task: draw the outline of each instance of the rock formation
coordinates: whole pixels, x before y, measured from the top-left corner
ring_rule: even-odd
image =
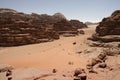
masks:
[[[97,26],[96,31],[96,35],[95,33],[92,37],[93,40],[99,40],[105,42],[120,41],[120,10],[115,10],[117,11],[113,12],[111,16],[103,19],[101,23],[100,21],[100,24]]]
[[[59,31],[71,31],[72,29],[72,31],[76,30],[71,24],[70,22],[65,19],[62,20],[54,24],[54,30]]]
[[[40,14],[33,13],[31,14],[27,14],[10,9],[4,8],[0,8],[0,46],[15,46],[27,44],[42,42],[50,41],[55,39],[59,39],[59,34],[58,34],[59,32],[57,31],[67,31],[71,33],[71,32],[77,34],[77,28],[76,28],[67,20],[63,14],[59,13],[55,13],[54,15]]]
[[[58,20],[66,19],[66,17],[61,13],[56,13],[52,16]]]
[[[76,28],[70,23],[71,22],[65,19],[62,20],[54,24],[53,29],[59,33],[60,34],[61,34],[66,37],[73,36],[77,35],[78,33],[77,28]]]
[[[40,42],[49,41],[51,39],[59,39],[59,35],[52,29],[49,29],[50,25],[49,21],[52,21],[47,19],[49,19],[49,16],[47,15],[43,15],[31,14],[27,14],[21,13],[11,9],[5,9],[1,8],[0,11],[0,46],[16,46],[26,44],[36,43]],[[48,22],[44,22],[46,21],[48,20]],[[51,17],[50,19],[52,19]]]
[[[87,28],[87,25],[82,22],[81,22],[78,20],[70,20],[70,23],[75,27],[73,28],[79,29],[83,28]]]
[[[101,23],[100,21],[100,25],[98,27],[97,25],[96,31],[100,36],[111,35],[120,35],[120,10],[118,10],[113,13],[112,14],[110,17],[106,18],[103,19]]]

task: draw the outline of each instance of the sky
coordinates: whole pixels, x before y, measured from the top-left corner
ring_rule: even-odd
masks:
[[[70,20],[71,19],[77,19],[84,22],[89,21],[93,22],[97,22],[101,21],[104,17],[110,16],[115,10],[120,10],[120,0],[0,0],[0,8],[8,8],[16,10],[22,12],[30,14],[31,13],[46,14],[53,15],[55,13],[59,12],[63,14],[66,18]]]

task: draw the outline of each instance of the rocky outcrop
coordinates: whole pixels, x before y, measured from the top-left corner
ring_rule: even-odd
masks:
[[[119,47],[120,43],[118,42],[111,42],[107,43],[95,41],[89,40],[88,41],[87,39],[86,44],[92,47],[102,47],[106,48],[115,47]]]
[[[98,27],[97,25],[96,32],[97,33],[101,36],[110,35],[120,35],[120,10],[118,10],[113,13],[112,14],[110,17],[106,18],[103,19],[101,23],[100,21],[100,25]]]
[[[92,40],[97,41],[99,40],[103,42],[111,42],[115,41],[113,42],[118,41],[119,43],[120,39],[120,10],[115,10],[117,11],[113,12],[111,16],[103,19],[101,23],[100,21],[100,23],[96,28],[96,32],[94,35],[93,33]]]
[[[118,35],[111,35],[99,36],[98,34],[94,34],[93,33],[92,38],[87,38],[94,41],[96,41],[109,42],[120,42],[120,36]]]
[[[81,34],[85,34],[85,31],[83,30],[79,30],[80,35]]]
[[[61,19],[65,19],[62,14],[56,14],[52,16],[46,14],[42,14],[40,15],[35,13],[29,14],[27,14],[20,12],[10,9],[4,8],[0,8],[0,46],[15,46],[27,44],[42,42],[44,42],[48,41],[52,39],[59,39],[59,35],[57,33],[52,27],[53,24],[61,20]]]
[[[73,28],[79,29],[83,28],[87,28],[87,25],[82,22],[81,22],[78,20],[70,20],[70,23],[75,27]]]
[[[41,42],[40,39],[59,39],[59,35],[56,34],[55,31],[46,31],[45,28],[42,28],[42,25],[34,25],[28,22],[22,21],[15,21],[10,18],[4,18],[6,19],[2,19],[0,20],[1,24],[0,29],[0,46],[16,46],[21,45],[34,43]]]
[[[55,13],[53,16],[54,20],[56,17],[56,21],[63,20],[61,19],[66,19],[66,17],[61,13]]]
[[[6,72],[6,71],[14,69],[11,65],[5,64],[0,64],[0,74],[2,72]]]
[[[66,19],[66,18],[63,14],[59,13],[56,13],[53,15],[52,16],[47,14],[39,14],[34,13],[30,14],[30,15],[32,19],[31,21],[33,24],[37,24],[41,25],[42,24],[47,25],[46,27],[48,27],[48,25],[54,25],[53,24],[62,20],[62,19]]]
[[[54,30],[57,31],[75,31],[76,29],[72,26],[70,22],[65,19],[62,20],[54,24]]]
[[[79,34],[78,33],[77,29],[67,20],[65,19],[62,20],[54,24],[53,29],[59,33],[60,34],[65,34],[65,36],[68,35],[66,36],[71,36]]]
[[[54,24],[54,29],[57,31],[77,31],[77,29],[86,28],[88,27],[84,24],[84,23],[77,20],[71,20],[69,21],[65,19],[62,19],[62,20]]]
[[[55,13],[54,15],[40,14],[33,13],[31,14],[27,14],[10,9],[4,8],[0,8],[0,46],[17,46],[27,44],[37,43],[42,42],[50,41],[55,39],[59,39],[59,34],[64,33],[75,34],[76,36],[78,32],[77,31],[78,28],[77,28],[71,24],[71,22],[67,20],[63,14],[59,13]],[[78,22],[79,24],[79,25],[83,24],[82,22]],[[76,26],[78,27],[80,27],[81,26]],[[75,22],[74,20],[73,22]]]

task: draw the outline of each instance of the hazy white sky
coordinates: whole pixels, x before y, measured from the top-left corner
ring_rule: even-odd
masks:
[[[119,9],[120,11],[120,0],[0,0],[0,8],[9,8],[14,9],[21,12],[28,13],[32,13],[32,12],[40,14],[49,14],[51,15],[57,12],[63,13],[67,18],[68,19],[77,19],[84,22],[86,21],[90,21],[94,22],[101,21],[103,17],[107,17],[107,16],[111,15],[112,12]]]

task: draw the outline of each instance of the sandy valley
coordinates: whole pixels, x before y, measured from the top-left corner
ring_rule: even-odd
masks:
[[[9,64],[15,67],[16,68],[29,68],[29,67],[41,69],[45,70],[49,70],[56,69],[62,71],[72,71],[77,68],[86,68],[86,64],[88,59],[85,55],[79,55],[78,52],[86,50],[89,46],[85,44],[85,40],[93,33],[96,26],[94,25],[87,28],[85,28],[85,35],[80,35],[73,37],[62,37],[58,40],[52,41],[54,42],[49,42],[37,44],[27,45],[15,47],[1,48],[0,51],[0,63],[3,64]],[[75,42],[77,44],[72,44]]]

